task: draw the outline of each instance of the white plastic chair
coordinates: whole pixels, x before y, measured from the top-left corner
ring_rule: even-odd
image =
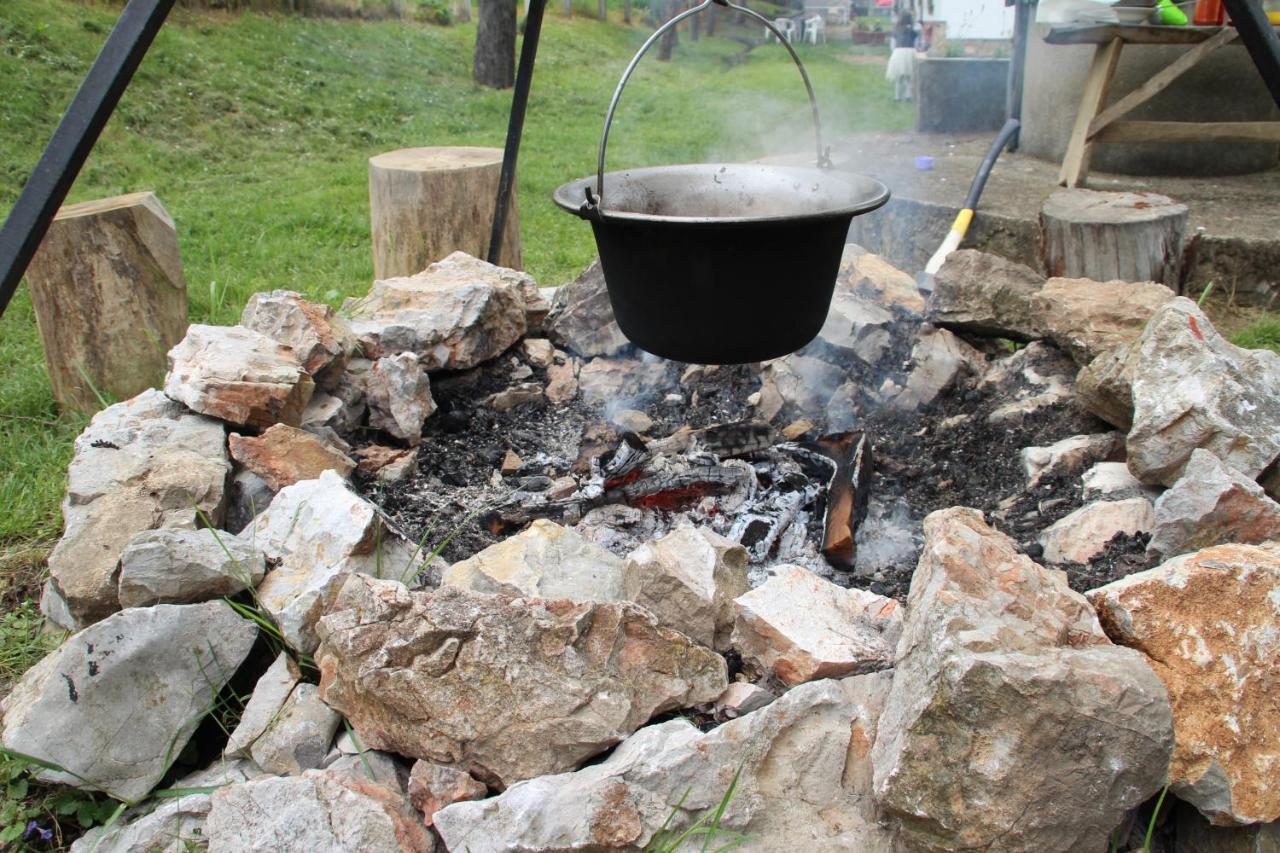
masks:
[[[788,42],[793,42],[795,35],[795,22],[789,18],[776,18],[773,24]],[[772,32],[766,28],[765,33],[766,42],[774,37]]]
[[[825,43],[824,19],[821,15],[817,15],[804,21],[804,31],[805,39],[815,46],[819,43],[819,38]]]

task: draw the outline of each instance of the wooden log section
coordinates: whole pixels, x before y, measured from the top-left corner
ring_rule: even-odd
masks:
[[[1188,212],[1186,206],[1162,195],[1143,192],[1102,192],[1083,189],[1058,190],[1044,204],[1040,217],[1040,250],[1042,263],[1047,275],[1098,280],[1156,281],[1178,289]]]
[[[458,249],[479,258],[486,258],[502,158],[502,149],[469,147],[433,147],[404,149],[375,156],[369,160],[370,204],[375,277],[379,279],[415,274]],[[503,242],[500,265],[519,269],[522,263],[517,201],[513,190]]]
[[[162,383],[166,369],[166,352],[185,336],[187,325],[187,289],[180,259],[175,225],[158,198],[149,191],[65,206],[60,209],[26,273],[54,396],[61,409],[93,412],[102,406],[98,394],[121,401]]]

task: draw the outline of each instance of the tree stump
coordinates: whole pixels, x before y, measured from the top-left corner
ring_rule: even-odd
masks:
[[[487,256],[502,159],[501,149],[470,147],[434,147],[397,150],[370,158],[370,203],[375,277],[381,279],[415,274],[458,249],[483,260]],[[517,200],[513,187],[499,263],[503,266],[520,269],[522,263]]]
[[[184,337],[187,326],[187,294],[174,223],[158,198],[149,191],[65,206],[59,210],[26,273],[55,399],[62,410],[96,411],[101,405],[98,394],[123,400],[162,383],[166,372],[166,352]]]
[[[1083,189],[1066,189],[1055,192],[1044,204],[1040,217],[1041,238],[1040,245],[1041,260],[1047,275],[1099,280],[1158,281],[1177,290],[1181,271],[1183,244],[1188,215],[1187,207],[1163,195],[1141,192],[1102,192]]]

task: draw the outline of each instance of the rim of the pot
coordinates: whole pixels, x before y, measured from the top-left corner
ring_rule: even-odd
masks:
[[[564,183],[554,191],[553,198],[558,207],[587,219],[649,223],[695,224],[711,225],[793,223],[857,215],[872,211],[884,205],[891,198],[888,188],[878,180],[859,174],[809,166],[788,166],[752,163],[699,163],[640,168],[605,173],[604,196],[599,208],[584,204],[597,179],[595,174]],[[611,208],[609,204],[609,184],[621,181],[642,182],[648,177],[686,174],[692,179],[713,179],[725,169],[748,170],[768,177],[789,179],[800,183],[817,182],[829,188],[833,185],[840,186],[848,192],[812,209],[801,208],[784,214],[721,216],[685,216],[648,213]]]

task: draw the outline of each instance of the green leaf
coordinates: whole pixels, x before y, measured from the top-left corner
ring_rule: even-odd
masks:
[[[84,828],[89,828],[97,822],[97,818],[98,810],[92,800],[79,801],[76,811],[76,821]]]
[[[10,782],[7,787],[8,796],[14,800],[26,798],[29,788],[29,783],[27,778],[23,777]]]
[[[61,816],[68,816],[76,812],[80,804],[80,801],[68,798],[58,803],[54,809],[56,815]]]
[[[9,844],[18,840],[26,829],[22,823],[16,823],[6,827],[0,831],[0,843]]]

